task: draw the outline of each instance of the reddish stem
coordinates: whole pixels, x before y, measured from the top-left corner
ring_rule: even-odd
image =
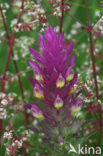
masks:
[[[12,49],[14,44],[16,33],[17,32],[14,32],[11,38],[11,40],[9,34],[6,23],[4,15],[2,9],[1,4],[0,7],[0,11],[2,19],[3,24],[6,32],[6,34],[8,41],[9,51],[5,67],[3,75],[3,79],[5,79],[6,75],[6,73],[8,66],[10,58],[11,53],[12,55],[12,59],[14,55]],[[22,12],[21,8],[22,10],[24,6],[24,0],[22,0],[22,3],[19,14],[18,13],[18,17],[17,24],[18,24],[20,20]],[[21,81],[19,76],[18,75],[18,80],[21,92],[22,97],[24,100],[24,97],[22,85]],[[0,119],[0,147],[1,149],[1,144],[2,130],[3,128],[2,123],[2,119]],[[17,66],[16,61],[13,60],[16,71],[16,73],[18,73],[18,69]],[[4,89],[5,83],[5,81],[3,81],[2,84],[2,92],[4,92],[5,88]],[[16,24],[16,28],[17,26]],[[10,42],[9,40],[10,39]]]
[[[93,28],[103,16],[103,14],[101,15],[100,16],[96,22],[94,23]]]
[[[88,5],[87,0],[85,0],[86,9],[87,17],[88,24],[88,28],[91,28],[91,29],[87,29],[90,31],[88,31],[90,43],[90,51],[92,63],[93,73],[95,85],[96,95],[97,99],[99,99],[99,95],[98,88],[97,79],[96,75],[97,77],[96,70],[95,60],[94,51],[94,47],[92,34],[92,30],[90,21],[89,13],[88,9]]]
[[[60,24],[59,31],[61,34],[63,25],[64,13],[64,0],[61,0],[61,15],[62,13],[60,20]]]
[[[28,72],[34,70],[30,68],[31,69],[29,69],[25,71],[19,72],[15,74],[14,74],[11,76],[5,79],[1,78],[0,77],[0,82],[5,81],[6,83],[6,81],[10,82],[12,78],[13,78],[20,75]]]
[[[20,75],[18,75],[18,81],[21,93],[22,98],[24,101],[24,96],[22,83],[20,77]],[[13,59],[15,69],[17,74],[19,73],[16,61],[14,60]],[[12,53],[12,59],[14,56],[13,51]]]
[[[67,13],[69,16],[77,22],[82,26],[85,28],[87,28],[87,26],[80,21],[69,13]]]
[[[9,51],[6,63],[3,75],[3,79],[5,79],[6,75],[6,73],[10,59],[11,53],[13,58],[13,51],[12,50],[15,40],[16,33],[15,30],[11,37],[10,42],[8,40],[9,44],[8,42],[9,46]],[[22,4],[20,10],[19,14],[18,12],[18,17],[16,26],[17,28],[17,26],[20,21],[20,20],[22,13],[24,4],[24,0],[22,2]],[[5,81],[4,83],[3,81],[2,88],[3,93],[4,91]],[[17,66],[18,65],[15,65],[16,63],[16,61],[12,61],[14,62],[15,67],[16,67],[16,71],[18,71]],[[20,78],[18,78],[20,83],[20,88],[21,86]],[[3,20],[5,20],[4,17]],[[22,88],[21,91],[22,93]],[[4,22],[3,21],[3,23],[4,23]],[[5,21],[5,23],[6,23],[6,22]],[[7,26],[6,25],[6,27],[7,27]]]
[[[2,9],[1,4],[0,6],[0,11],[2,18],[3,23],[6,33],[7,39],[10,39],[9,33],[7,27],[4,15]]]
[[[88,31],[89,35],[90,45],[90,49],[92,64],[93,72],[95,84],[95,86],[97,101],[99,98],[99,94],[97,81],[96,72],[95,60],[94,51],[94,46],[93,42],[92,29],[90,21],[89,13],[87,0],[85,0],[86,11],[88,24],[88,28],[91,28],[87,30],[90,30]],[[101,125],[102,121],[102,117],[101,106],[98,102],[99,108],[99,119],[100,119],[99,123],[100,127],[100,132],[98,140],[98,146],[100,146],[102,137],[102,126]]]

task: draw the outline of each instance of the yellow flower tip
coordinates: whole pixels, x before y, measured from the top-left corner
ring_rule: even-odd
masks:
[[[61,103],[57,103],[55,106],[56,109],[59,109],[63,107],[63,104]]]
[[[56,88],[60,88],[64,87],[65,83],[63,82],[65,81],[59,80],[56,85],[58,87]]]
[[[40,99],[44,99],[44,94],[42,89],[37,83],[34,88],[34,96]]]
[[[65,79],[63,78],[62,74],[60,74],[57,80],[56,85],[57,88],[61,88],[64,87],[65,83]]]
[[[63,100],[61,99],[59,95],[58,94],[54,103],[55,108],[58,109],[62,108],[63,106]]]
[[[73,74],[69,74],[71,75],[67,76],[66,81],[69,82],[73,79]]]
[[[44,117],[42,113],[36,114],[37,113],[33,113],[34,117],[36,117],[38,119],[44,119]]]
[[[36,80],[40,82],[43,82],[44,80],[42,76],[38,74],[36,74],[35,77]]]
[[[71,112],[71,114],[75,114],[79,112],[80,111],[80,107],[75,108],[73,105]]]
[[[44,95],[37,91],[35,91],[35,97],[39,98],[40,99],[44,99]]]
[[[44,116],[41,108],[37,105],[33,105],[31,109],[31,112],[34,117],[38,119],[44,119]]]

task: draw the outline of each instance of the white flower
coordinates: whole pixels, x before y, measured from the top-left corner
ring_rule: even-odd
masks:
[[[7,106],[8,102],[6,99],[3,99],[1,102],[2,105]]]

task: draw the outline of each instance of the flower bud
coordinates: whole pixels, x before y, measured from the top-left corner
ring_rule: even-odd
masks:
[[[55,100],[54,105],[56,109],[61,109],[59,108],[63,107],[63,100],[61,99],[59,95],[58,94]]]
[[[73,72],[72,67],[69,67],[66,73],[66,81],[69,82],[73,79]]]
[[[63,78],[62,74],[60,74],[56,82],[56,84],[57,88],[61,88],[64,87],[65,83],[65,79]]]
[[[35,79],[40,82],[43,82],[44,81],[43,77],[40,72],[35,72],[34,75]]]
[[[44,119],[44,117],[42,111],[39,107],[40,106],[34,105],[33,105],[31,109],[32,115],[38,119]]]
[[[39,86],[37,83],[34,88],[34,96],[40,99],[44,99],[44,95],[43,91]]]

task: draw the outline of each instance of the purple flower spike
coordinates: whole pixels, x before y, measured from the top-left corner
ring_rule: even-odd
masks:
[[[32,48],[30,48],[30,50],[33,56],[34,60],[35,61],[29,61],[30,66],[33,68],[34,74],[34,78],[29,78],[34,88],[34,96],[41,100],[41,104],[44,105],[45,109],[44,111],[45,119],[46,120],[52,124],[51,122],[55,122],[59,124],[63,123],[57,121],[56,114],[57,112],[57,115],[61,115],[61,112],[65,119],[65,114],[67,114],[72,111],[72,107],[74,106],[74,107],[78,105],[79,102],[80,104],[80,100],[77,100],[78,87],[74,87],[78,85],[78,78],[77,73],[75,74],[74,75],[73,68],[75,64],[75,55],[71,55],[74,45],[72,41],[67,47],[64,38],[64,33],[62,33],[58,35],[56,31],[56,29],[54,29],[50,26],[48,30],[44,29],[44,36],[41,34],[39,34],[40,38],[40,51],[38,52]],[[36,112],[37,114],[42,116],[40,110],[40,114],[33,108],[32,107],[32,111]],[[71,58],[68,57],[72,56],[71,57]]]

